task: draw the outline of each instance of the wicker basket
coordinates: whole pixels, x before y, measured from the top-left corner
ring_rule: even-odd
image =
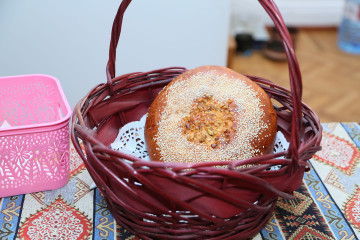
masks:
[[[301,76],[290,36],[277,8],[272,0],[259,0],[261,4],[273,20],[283,42],[288,60],[291,86],[291,92],[263,78],[248,76],[265,90],[273,101],[278,115],[278,131],[281,131],[289,143],[289,149],[279,153],[266,155],[240,161],[191,164],[149,162],[109,148],[123,125],[132,121],[138,121],[147,111],[149,106],[161,89],[175,77],[187,70],[183,68],[166,68],[143,73],[131,73],[115,78],[115,56],[124,13],[131,0],[123,0],[121,4],[113,24],[109,61],[107,67],[107,83],[96,86],[78,103],[73,112],[71,136],[75,147],[83,159],[92,177],[104,196],[112,213],[119,224],[143,239],[238,239],[252,236],[261,230],[271,216],[278,197],[292,198],[292,194],[301,184],[304,172],[309,169],[308,160],[320,149],[321,131],[319,120],[315,113],[301,101],[302,89]],[[268,170],[273,166],[282,166],[277,170]],[[85,147],[83,151],[80,146],[81,141]],[[245,165],[254,167],[240,168]],[[222,165],[221,169],[214,165]]]

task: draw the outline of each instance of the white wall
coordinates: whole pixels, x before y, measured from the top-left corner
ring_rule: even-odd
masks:
[[[58,77],[72,108],[94,85],[106,81],[105,68],[107,61],[111,27],[120,0],[51,0],[0,0],[0,76],[40,73],[52,75]],[[145,71],[163,67],[180,66],[191,68],[201,65],[209,64],[222,65],[226,64],[230,14],[230,0],[134,0],[126,13],[123,28],[123,32],[118,48],[117,75],[137,71]]]
[[[312,27],[337,26],[340,22],[344,5],[344,0],[275,0],[275,1],[287,25]],[[257,0],[231,0],[231,19],[232,24],[231,31],[234,33],[243,31],[243,29],[251,29],[258,28],[259,25],[268,25],[273,23]]]

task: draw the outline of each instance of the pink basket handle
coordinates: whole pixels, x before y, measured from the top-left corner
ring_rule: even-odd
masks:
[[[292,96],[293,111],[292,112],[291,135],[289,150],[293,161],[292,171],[295,171],[298,165],[299,157],[298,151],[300,143],[300,136],[302,116],[302,82],[301,75],[290,34],[279,11],[279,10],[273,0],[258,0],[273,21],[282,41],[288,61],[290,84]],[[113,93],[113,86],[112,81],[115,77],[115,72],[116,50],[121,32],[124,13],[131,2],[131,0],[123,0],[119,8],[113,23],[109,53],[109,58],[106,69],[107,81],[111,93]]]

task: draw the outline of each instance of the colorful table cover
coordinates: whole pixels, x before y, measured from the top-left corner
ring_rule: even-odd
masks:
[[[360,165],[360,125],[356,123],[327,123],[322,125],[324,129],[322,142],[323,150],[317,153],[310,161],[312,166],[311,171],[305,173],[302,186],[295,193],[295,199],[291,200],[279,199],[275,212],[266,227],[253,239],[360,239]],[[71,177],[67,185],[60,189],[23,195],[8,197],[0,199],[0,240],[25,239],[114,239],[140,239],[118,225],[107,208],[106,203],[97,188],[91,189],[92,180],[85,167],[75,150],[71,146]]]

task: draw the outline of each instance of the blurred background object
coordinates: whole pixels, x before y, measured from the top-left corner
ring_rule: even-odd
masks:
[[[263,55],[272,60],[279,61],[285,61],[287,60],[285,52],[282,41],[275,27],[270,27],[268,30],[270,37],[268,41],[264,44],[263,49]],[[294,48],[296,48],[297,37],[299,30],[297,27],[289,27],[288,25],[288,31],[289,31]]]
[[[356,54],[360,54],[360,0],[346,0],[342,19],[341,23],[339,27],[339,37],[338,42],[341,49],[349,53]]]
[[[360,100],[360,56],[344,52],[339,48],[338,41],[339,36],[338,31],[345,8],[345,0],[320,0],[316,1],[308,0],[275,0],[289,29],[292,36],[303,79],[303,101],[313,109],[319,115],[321,122],[335,122],[360,121],[360,108],[358,104]],[[277,41],[276,32],[273,31],[273,25],[270,19],[257,1],[237,0],[232,0],[231,24],[230,31],[234,42],[238,36],[244,34],[250,34],[255,42],[263,42],[262,49],[256,48],[247,49],[246,52],[233,50],[229,55],[229,67],[241,73],[264,77],[281,85],[289,88],[289,76],[287,63],[281,42]],[[243,49],[238,46],[234,49]],[[244,46],[250,46],[247,42]],[[349,0],[358,2],[360,0]]]

